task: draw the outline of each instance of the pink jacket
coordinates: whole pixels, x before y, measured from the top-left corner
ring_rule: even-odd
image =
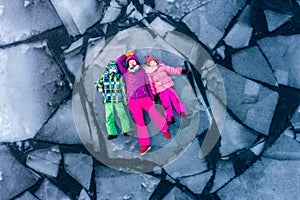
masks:
[[[154,69],[147,66],[144,67],[144,68],[146,72],[147,73],[151,91],[154,95],[166,90],[167,89],[173,86],[174,86],[174,82],[172,80],[169,75],[177,75],[182,74],[182,68],[180,67],[177,68],[168,66],[166,64],[159,62],[159,64],[157,68],[154,68]]]

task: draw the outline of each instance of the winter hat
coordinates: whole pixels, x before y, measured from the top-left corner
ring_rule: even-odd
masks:
[[[130,55],[132,56],[127,57],[126,62],[126,67],[127,69],[129,65],[129,61],[131,60],[135,60],[137,64],[137,65],[141,65],[140,64],[137,57],[134,55]]]
[[[150,62],[152,61],[156,61],[157,63],[157,61],[153,56],[149,55],[146,57],[146,63],[149,67]]]
[[[118,72],[118,68],[117,65],[115,61],[110,61],[107,65],[106,70],[108,71],[113,68],[117,69],[116,70],[116,72]]]

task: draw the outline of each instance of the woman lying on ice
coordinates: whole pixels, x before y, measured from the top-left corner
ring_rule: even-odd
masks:
[[[168,129],[168,126],[164,117],[159,113],[155,107],[154,101],[154,97],[150,89],[147,76],[145,70],[141,67],[137,57],[135,55],[135,50],[131,50],[120,56],[117,60],[117,64],[121,73],[124,76],[127,88],[127,93],[128,103],[129,109],[132,114],[136,124],[139,143],[141,147],[140,151],[140,155],[144,155],[146,153],[151,149],[149,133],[144,121],[143,110],[147,111],[152,119],[156,125],[164,134],[167,139],[171,139],[171,135]]]

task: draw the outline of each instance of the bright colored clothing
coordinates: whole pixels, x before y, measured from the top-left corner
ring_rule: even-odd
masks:
[[[164,132],[164,131],[168,130],[168,126],[164,118],[156,109],[154,103],[153,105],[154,96],[151,91],[149,85],[148,78],[144,69],[143,68],[139,68],[129,73],[128,66],[128,62],[132,59],[136,61],[139,66],[140,64],[136,56],[133,55],[128,57],[125,55],[121,55],[116,62],[120,71],[124,77],[126,82],[127,90],[127,96],[129,100],[129,109],[132,114],[136,124],[138,137],[139,142],[141,147],[150,146],[150,139],[147,127],[145,124],[143,113],[143,110],[147,111],[152,119],[160,130]]]
[[[153,100],[154,100],[154,96],[151,92],[147,76],[144,69],[142,68],[139,69],[135,72],[128,72],[126,67],[129,59],[127,58],[135,59],[139,65],[138,59],[134,56],[126,57],[125,55],[121,55],[117,60],[117,62],[116,62],[121,73],[124,77],[126,82],[127,90],[127,98],[130,99],[136,99],[145,97],[149,97]]]
[[[182,111],[185,115],[189,115],[188,114],[187,110],[184,104],[180,99],[175,89],[171,88],[169,88],[164,91],[158,94],[161,101],[162,105],[164,109],[164,113],[166,117],[166,119],[169,123],[171,121],[171,117],[174,117],[174,113],[172,107],[172,105],[180,117]]]
[[[154,95],[164,91],[169,88],[173,87],[174,86],[174,82],[173,81],[169,75],[178,75],[182,74],[182,68],[180,67],[177,68],[168,66],[166,64],[159,62],[158,66],[154,68],[152,67],[145,66],[144,68],[147,74],[151,90]]]
[[[108,134],[109,135],[117,135],[117,129],[115,124],[115,120],[114,111],[116,111],[117,115],[120,120],[122,133],[130,132],[130,122],[127,116],[127,114],[123,105],[123,103],[119,102],[121,103],[105,103],[106,122],[106,126]]]
[[[96,82],[96,86],[98,90],[100,88],[104,91],[102,92],[103,96],[103,99],[104,103],[109,102],[122,102],[127,103],[126,93],[125,84],[123,76],[119,73],[110,73],[109,71],[109,67],[107,67],[105,72],[102,74],[100,76]]]
[[[145,98],[134,99],[130,99],[129,102],[129,109],[132,114],[136,124],[138,136],[138,141],[139,139],[140,146],[146,146],[150,145],[150,140],[148,130],[144,120],[143,111],[144,110],[148,112],[151,118],[159,129],[163,132],[164,132],[169,129],[168,128],[166,121],[162,115],[158,112],[154,105],[152,100],[148,97],[143,97]]]

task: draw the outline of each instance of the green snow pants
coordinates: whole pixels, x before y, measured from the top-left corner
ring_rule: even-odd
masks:
[[[122,133],[125,133],[130,131],[130,122],[129,120],[123,104],[122,102],[117,102],[119,103],[105,103],[106,121],[106,125],[108,134],[111,135],[117,135],[117,129],[115,124],[115,120],[114,111],[115,110],[119,119],[120,119],[121,125]]]

